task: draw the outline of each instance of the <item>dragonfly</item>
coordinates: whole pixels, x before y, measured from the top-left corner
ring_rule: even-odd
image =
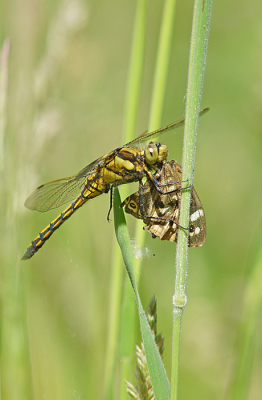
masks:
[[[47,183],[40,186],[29,196],[25,202],[25,206],[29,209],[45,212],[70,202],[72,203],[37,235],[28,247],[21,260],[30,259],[44,244],[59,227],[78,209],[89,200],[110,191],[115,187],[120,185],[138,181],[141,182],[144,177],[151,181],[157,190],[162,194],[162,189],[161,185],[154,176],[154,172],[160,168],[163,162],[167,157],[168,151],[167,146],[158,142],[151,142],[147,144],[153,137],[183,125],[186,119],[182,119],[150,133],[146,132],[124,145],[115,149],[94,161],[88,165],[77,174],[70,177],[64,178]],[[200,115],[204,114],[209,109],[207,108],[200,111]]]
[[[163,189],[162,193],[156,190],[156,186],[149,180],[139,186],[139,190],[124,200],[120,206],[128,213],[139,219],[143,219],[143,221],[146,225],[143,229],[150,232],[153,238],[157,237],[161,239],[176,242],[179,225],[180,208],[182,185],[182,167],[174,160],[164,160],[160,169],[154,175],[158,182]],[[198,247],[204,244],[206,237],[206,220],[204,210],[196,191],[193,186],[190,207],[190,221],[188,231],[188,243],[189,247]]]

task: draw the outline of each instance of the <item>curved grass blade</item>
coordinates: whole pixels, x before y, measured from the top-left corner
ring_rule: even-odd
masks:
[[[140,325],[142,337],[144,344],[150,375],[156,400],[170,400],[170,387],[166,372],[149,325],[144,311],[142,305],[136,283],[134,267],[134,261],[129,236],[123,211],[120,208],[121,201],[118,189],[114,188],[114,216],[116,237],[120,247],[127,272],[129,276],[134,292],[139,315]]]

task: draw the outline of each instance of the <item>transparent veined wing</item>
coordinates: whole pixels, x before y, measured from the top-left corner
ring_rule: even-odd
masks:
[[[45,212],[58,207],[64,204],[72,201],[80,194],[83,187],[87,178],[94,172],[103,161],[103,157],[99,158],[87,166],[83,169],[77,174],[73,176],[67,178],[63,178],[58,180],[52,181],[40,186],[29,196],[25,202],[26,207],[32,210],[36,210],[41,212]]]
[[[145,132],[130,142],[126,144],[126,146],[140,149],[144,147],[146,142],[154,137],[164,133],[172,129],[175,129],[185,124],[185,118],[184,118],[164,127],[156,130],[152,132]],[[209,110],[209,108],[205,108],[199,112],[199,116],[203,115],[205,113]]]
[[[99,158],[84,168],[77,174],[71,177],[59,179],[40,186],[29,196],[25,203],[26,207],[32,210],[36,210],[41,212],[45,212],[74,200],[81,192],[87,178],[98,169],[99,166],[108,161],[116,154],[114,150],[109,153]],[[144,149],[146,142],[150,139],[169,130],[180,127],[184,124],[185,119],[182,119],[169,125],[149,133],[146,132],[139,136],[136,139],[124,145],[131,148]],[[201,115],[210,109],[206,108],[198,113]]]

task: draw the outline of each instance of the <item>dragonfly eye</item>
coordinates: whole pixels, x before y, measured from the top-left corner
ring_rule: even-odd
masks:
[[[158,150],[158,162],[163,162],[167,157],[168,153],[168,149],[166,145],[162,144],[161,144]]]
[[[157,162],[159,153],[157,145],[153,143],[150,143],[146,148],[145,152],[146,162],[151,165],[155,164]]]

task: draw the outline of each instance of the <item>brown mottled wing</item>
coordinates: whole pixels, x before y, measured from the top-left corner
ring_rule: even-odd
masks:
[[[163,221],[155,219],[148,219],[145,221],[146,225],[144,229],[150,232],[154,238],[159,236],[160,240],[177,241],[177,224],[179,223],[181,191],[181,181],[182,173],[180,165],[173,160],[164,162],[161,171],[159,171],[159,175],[158,182],[162,185],[172,182],[177,182],[162,188],[163,192],[169,192],[173,190],[175,191],[173,193],[165,194],[160,194],[151,183],[152,188],[152,204],[153,202],[151,213],[146,215],[154,216],[156,218],[166,219],[169,221]],[[174,221],[173,223],[168,220]]]
[[[202,246],[205,242],[206,236],[206,220],[204,210],[201,202],[199,198],[195,189],[193,187],[191,199],[190,213],[189,236],[189,247],[198,247]]]
[[[176,241],[177,226],[175,222],[178,223],[179,215],[179,206],[181,182],[181,166],[174,161],[164,161],[162,169],[155,174],[156,178],[161,185],[171,182],[177,182],[173,184],[163,187],[161,190],[171,192],[173,189],[175,192],[168,194],[160,194],[151,181],[147,180],[140,188],[143,200],[144,216],[142,216],[139,203],[139,192],[135,192],[124,201],[121,205],[126,210],[124,211],[132,215],[136,218],[142,219],[146,225],[144,229],[149,231],[153,237],[158,237],[162,240]],[[170,223],[171,222],[166,219],[175,221]]]
[[[177,224],[179,220],[180,212],[181,188],[181,184],[182,170],[179,164],[173,161],[165,161],[161,170],[155,175],[161,185],[171,182],[177,182],[162,189],[165,191],[178,190],[169,194],[160,194],[155,188],[151,181],[147,180],[145,184],[141,187],[143,198],[144,214],[152,218],[142,217],[139,204],[139,193],[137,192],[128,197],[120,206],[125,207],[125,211],[137,218],[143,219],[146,225],[144,229],[150,232],[153,237],[158,237],[162,240],[177,241]],[[200,200],[194,188],[193,187],[192,193],[190,213],[189,246],[192,247],[203,246],[206,236],[206,223],[204,211]],[[171,219],[174,223],[170,222]],[[161,220],[161,218],[166,220]]]

